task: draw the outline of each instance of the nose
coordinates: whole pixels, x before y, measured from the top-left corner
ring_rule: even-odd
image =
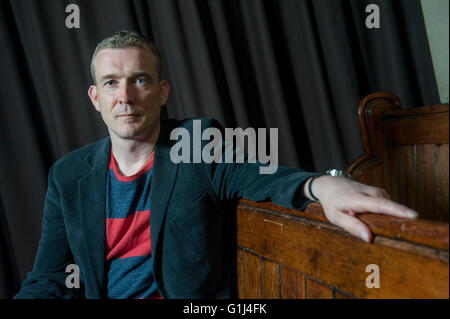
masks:
[[[119,87],[117,99],[120,104],[133,104],[134,102],[134,98],[131,89],[131,87],[126,81]]]

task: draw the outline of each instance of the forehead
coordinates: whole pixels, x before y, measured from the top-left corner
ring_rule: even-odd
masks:
[[[112,72],[124,72],[136,70],[145,70],[152,74],[156,71],[156,58],[153,53],[146,49],[142,48],[129,48],[119,49],[113,48],[115,49],[104,49],[98,52],[94,60],[95,66],[95,71],[96,75]]]

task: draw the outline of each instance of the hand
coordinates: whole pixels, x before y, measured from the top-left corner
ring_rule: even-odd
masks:
[[[412,219],[417,218],[418,213],[407,207],[390,200],[388,195],[384,189],[370,186],[356,182],[344,177],[336,177],[325,175],[314,179],[311,188],[312,193],[318,198],[324,210],[326,217],[331,223],[341,227],[355,236],[367,242],[371,242],[372,238],[372,234],[367,225],[366,225],[355,216],[359,213],[371,212]],[[308,180],[305,184],[304,188],[306,196],[311,199],[308,189],[308,186],[311,180]]]

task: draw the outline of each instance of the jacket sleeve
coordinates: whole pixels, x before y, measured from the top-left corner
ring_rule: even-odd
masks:
[[[230,156],[230,152],[236,154],[238,150],[236,146],[230,147],[228,142],[222,139],[222,160],[217,163],[208,166],[211,182],[217,194],[220,199],[229,199],[244,198],[255,201],[261,201],[270,200],[276,204],[290,208],[304,210],[311,201],[304,197],[303,192],[303,185],[311,176],[320,175],[316,173],[307,172],[299,168],[278,166],[277,170],[272,174],[261,174],[260,168],[269,165],[264,164],[257,160],[252,161],[247,153],[240,154],[244,157],[240,162],[234,161],[231,163],[225,163],[225,157]],[[207,119],[203,125],[202,129],[213,127],[218,129],[222,132],[222,136],[225,136],[223,127],[215,120],[211,119]]]
[[[28,273],[26,278],[19,291],[14,297],[14,299],[51,299],[56,298],[67,299],[75,297],[80,290],[76,288],[72,289],[67,288],[65,283],[67,277],[70,273],[65,272],[67,265],[73,263],[73,257],[68,242],[59,199],[59,195],[56,184],[54,180],[54,169],[53,165],[49,172],[48,183],[48,187],[44,206],[44,210],[42,223],[41,236],[37,253],[32,271]]]

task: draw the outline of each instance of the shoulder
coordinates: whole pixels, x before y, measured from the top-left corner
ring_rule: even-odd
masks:
[[[66,154],[60,158],[52,164],[52,169],[56,175],[63,175],[72,174],[76,175],[76,172],[83,171],[87,165],[86,159],[94,155],[99,155],[106,158],[109,153],[110,141],[109,136],[100,140],[95,141],[70,152]]]

